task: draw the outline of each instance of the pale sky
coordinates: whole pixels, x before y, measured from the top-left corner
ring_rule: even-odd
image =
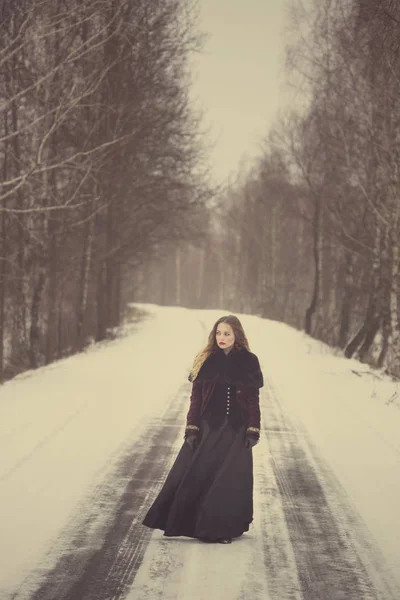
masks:
[[[205,113],[204,125],[210,128],[210,138],[215,144],[214,150],[210,150],[214,177],[219,181],[237,173],[242,159],[250,160],[259,154],[260,144],[277,114],[284,97],[284,54],[285,0],[199,0],[201,15],[200,27],[209,36],[200,55],[195,56],[193,92],[196,103]]]

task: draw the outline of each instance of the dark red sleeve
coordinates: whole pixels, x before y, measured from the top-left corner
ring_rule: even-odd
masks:
[[[247,435],[257,438],[259,438],[260,432],[260,416],[259,393],[259,388],[251,386],[246,387],[247,404],[248,408],[248,422]]]
[[[190,398],[190,405],[187,417],[185,433],[185,437],[189,435],[197,434],[200,430],[201,409],[202,399],[202,382],[195,380],[192,385],[192,390]]]

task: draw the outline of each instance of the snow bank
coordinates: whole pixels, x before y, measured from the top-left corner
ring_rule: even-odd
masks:
[[[321,354],[317,354],[319,344],[302,333],[281,324],[249,318],[248,323],[249,335],[260,358],[266,376],[270,378],[292,417],[305,427],[316,450],[328,464],[342,484],[382,551],[388,564],[400,583],[400,522],[398,516],[400,501],[400,412],[398,383],[356,360],[348,360],[328,353],[325,344]]]

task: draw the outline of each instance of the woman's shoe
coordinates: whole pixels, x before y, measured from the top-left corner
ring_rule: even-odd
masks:
[[[224,538],[211,539],[207,538],[200,538],[198,539],[204,543],[217,543],[228,544],[232,543],[232,538],[228,537]]]

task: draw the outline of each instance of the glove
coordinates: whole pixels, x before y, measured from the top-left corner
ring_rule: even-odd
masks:
[[[189,435],[186,439],[186,441],[189,445],[191,447],[192,451],[195,451],[198,442],[197,437],[197,435]]]
[[[249,449],[258,444],[259,441],[260,440],[251,436],[246,436],[245,445],[245,447]]]

